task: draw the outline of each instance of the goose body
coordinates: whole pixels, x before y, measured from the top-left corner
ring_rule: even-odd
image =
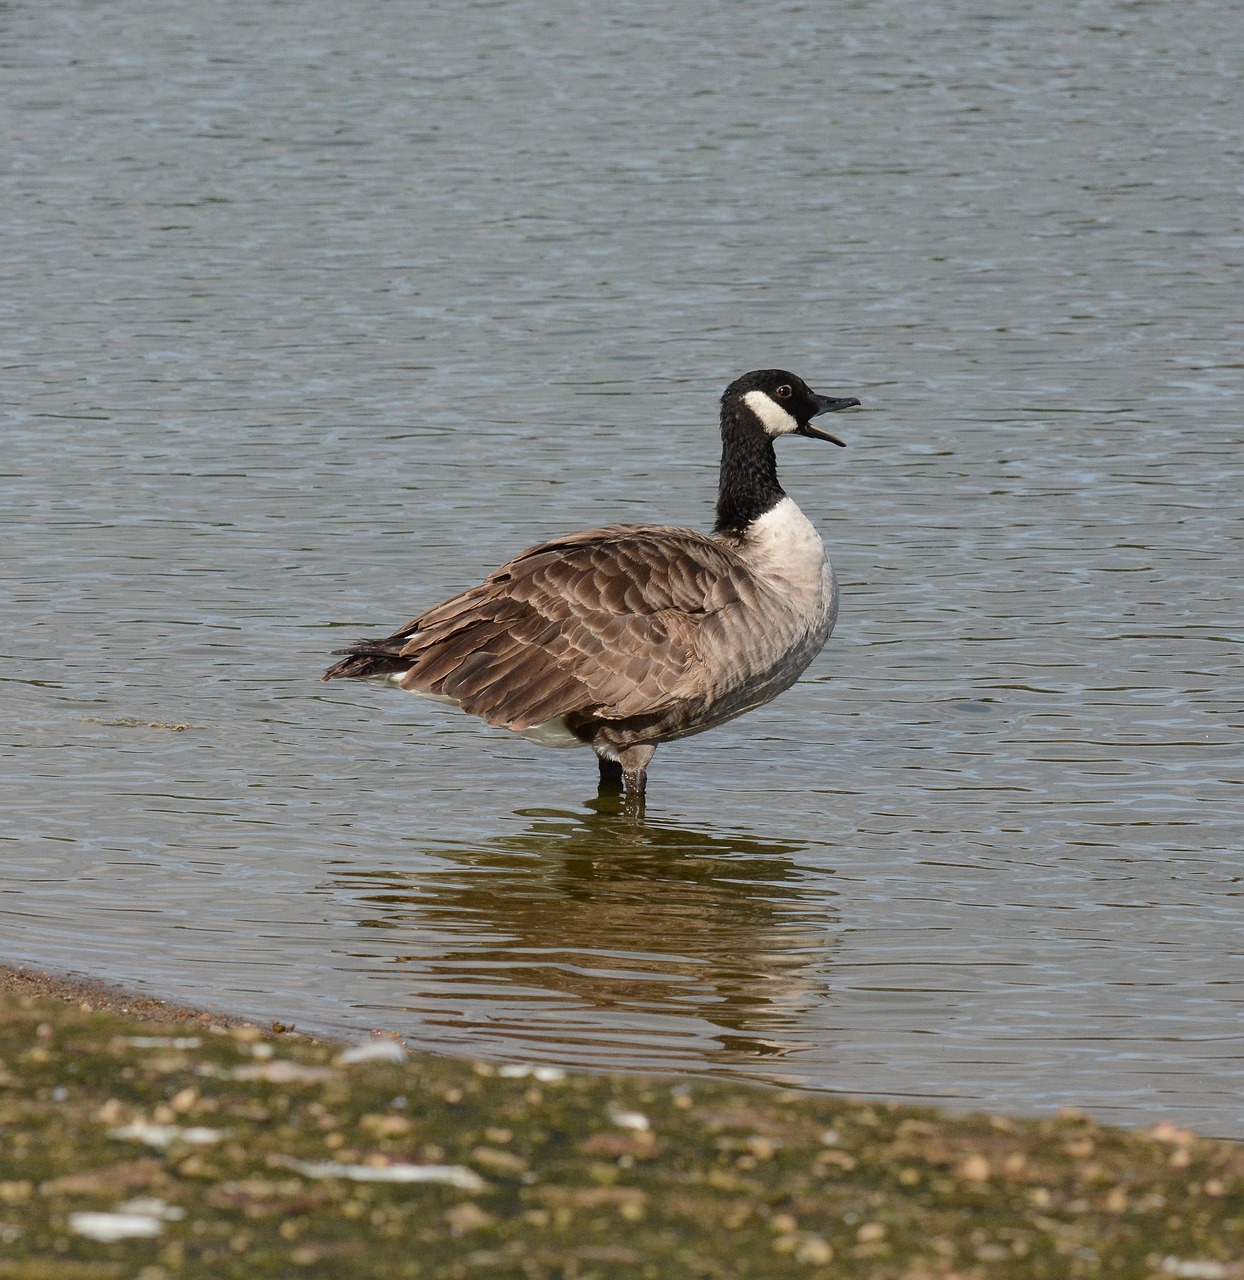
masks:
[[[810,425],[813,416],[860,403],[816,395],[792,373],[763,369],[736,380],[723,394],[721,416],[723,448],[716,526],[711,534],[674,526],[617,525],[583,531],[530,548],[497,569],[480,584],[428,610],[387,638],[354,643],[323,677],[361,679],[447,702],[546,746],[591,746],[599,759],[602,779],[624,779],[628,794],[643,794],[648,764],[657,745],[704,731],[769,701],[793,683],[820,651],[833,629],[838,609],[838,586],[818,532],[778,484],[773,439],[789,433],[842,442]]]

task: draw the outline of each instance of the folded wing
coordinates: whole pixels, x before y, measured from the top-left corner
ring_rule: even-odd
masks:
[[[399,657],[409,668],[399,682],[404,689],[452,699],[489,723],[521,731],[563,716],[613,720],[658,713],[676,704],[705,698],[709,681],[697,644],[706,623],[739,601],[740,563],[726,546],[692,530],[657,526],[615,526],[583,532],[527,550],[494,572],[481,584],[431,609],[377,647],[391,661]]]

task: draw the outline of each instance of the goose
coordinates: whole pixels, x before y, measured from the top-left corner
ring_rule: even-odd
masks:
[[[774,440],[795,434],[843,446],[841,439],[810,424],[815,416],[859,406],[859,399],[823,397],[789,371],[768,368],[744,374],[724,390],[720,414],[722,451],[715,525],[711,534],[676,526],[620,524],[568,534],[523,551],[473,587],[426,611],[386,638],[359,641],[333,654],[342,658],[322,678],[362,680],[445,702],[545,746],[590,746],[598,758],[601,786],[618,786],[641,803],[656,746],[708,730],[768,702],[795,682],[820,651],[833,630],[838,610],[838,584],[818,532],[778,483]]]

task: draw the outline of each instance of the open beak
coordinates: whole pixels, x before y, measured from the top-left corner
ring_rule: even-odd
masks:
[[[823,413],[834,412],[860,406],[861,402],[856,398],[832,398],[813,393],[817,408],[812,416],[818,416]],[[804,423],[797,429],[797,433],[810,438],[825,440],[841,447],[845,447],[845,442],[834,435],[814,427],[809,423]]]

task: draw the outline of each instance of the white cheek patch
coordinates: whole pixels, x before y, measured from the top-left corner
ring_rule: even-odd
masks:
[[[794,433],[798,430],[799,424],[793,416],[766,393],[759,390],[753,390],[744,395],[744,402],[760,420],[771,437]]]

